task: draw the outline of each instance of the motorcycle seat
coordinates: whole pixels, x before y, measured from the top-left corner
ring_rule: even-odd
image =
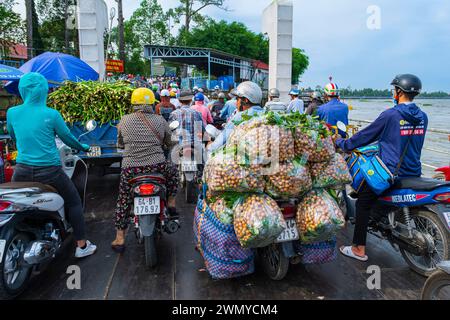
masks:
[[[438,188],[446,186],[450,187],[450,182],[427,178],[419,178],[413,177],[415,178],[408,178],[398,179],[395,183],[392,189],[396,190],[397,189],[409,189],[421,191],[432,191]]]
[[[10,182],[8,183],[0,184],[0,189],[9,190],[23,189],[30,188],[37,188],[42,192],[58,193],[58,191],[53,187],[49,185],[44,184],[37,182]]]
[[[165,176],[159,173],[149,173],[147,174],[140,174],[133,178],[128,181],[130,182],[128,183],[133,184],[144,181],[152,180],[162,184],[165,184],[166,181]]]

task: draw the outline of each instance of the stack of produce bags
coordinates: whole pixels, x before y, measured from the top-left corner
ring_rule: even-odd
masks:
[[[344,160],[335,150],[330,131],[325,125],[314,118],[296,113],[288,115],[280,115],[270,112],[261,116],[245,117],[243,122],[237,124],[229,138],[226,146],[213,154],[206,164],[203,179],[208,191],[204,193],[206,204],[214,214],[218,222],[234,228],[236,237],[243,249],[253,249],[267,246],[274,242],[287,226],[280,208],[275,200],[284,199],[298,199],[297,226],[302,244],[316,250],[323,247],[322,242],[330,243],[344,223],[344,217],[338,205],[328,191],[330,189],[339,189],[352,181]],[[311,252],[306,252],[309,261],[320,262],[325,260],[311,258]]]

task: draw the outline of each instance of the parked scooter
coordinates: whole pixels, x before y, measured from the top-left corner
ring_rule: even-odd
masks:
[[[39,273],[47,267],[62,250],[64,242],[69,238],[73,230],[65,218],[64,200],[53,187],[39,183],[29,182],[14,182],[0,185],[0,299],[8,299],[16,297],[22,293],[28,286],[32,273]],[[84,204],[88,175],[88,169],[85,163],[75,154],[76,152],[57,139],[57,144],[60,154],[63,170],[74,183]],[[94,130],[98,124],[92,120],[86,123],[86,134]]]
[[[404,178],[397,180],[392,187],[379,197],[377,205],[372,209],[369,225],[369,232],[382,239],[388,240],[395,249],[399,251],[412,270],[424,276],[430,276],[436,269],[439,263],[450,258],[450,182],[424,178]],[[343,199],[342,204],[350,221],[354,223],[355,219],[357,194],[348,187],[346,192],[339,193]],[[346,132],[348,128],[342,123],[338,123],[338,129]]]
[[[450,300],[450,261],[444,261],[437,265],[438,270],[433,273],[427,280],[422,290],[421,297],[422,300]]]

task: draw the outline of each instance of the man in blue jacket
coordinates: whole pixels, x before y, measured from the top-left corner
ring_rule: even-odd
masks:
[[[325,98],[328,102],[318,108],[317,112],[317,116],[319,116],[319,119],[324,121],[328,124],[332,126],[336,126],[339,121],[343,122],[346,125],[348,125],[348,121],[349,109],[348,105],[340,101],[339,96],[339,89],[337,85],[333,83],[328,83],[324,90],[325,94]],[[345,133],[339,130],[339,134],[345,137]]]
[[[391,83],[394,87],[393,94],[396,104],[393,108],[386,110],[370,125],[347,140],[341,139],[336,139],[336,145],[344,151],[349,152],[357,148],[378,142],[380,151],[379,156],[393,174],[395,173],[402,154],[410,141],[405,156],[398,172],[398,177],[420,177],[422,173],[421,154],[428,125],[428,116],[412,101],[421,92],[422,84],[419,78],[410,74],[404,74],[396,77]],[[356,221],[352,246],[340,247],[342,254],[361,261],[367,261],[366,250],[366,241],[369,216],[371,210],[378,198],[366,183],[358,196],[356,207]]]

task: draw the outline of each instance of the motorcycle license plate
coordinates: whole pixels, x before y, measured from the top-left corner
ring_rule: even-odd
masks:
[[[298,240],[299,239],[299,235],[295,219],[288,219],[290,220],[286,220],[287,226],[287,227],[280,235],[275,242],[278,243],[292,241]]]
[[[90,148],[90,152],[87,153],[87,156],[90,157],[100,157],[102,153],[101,151],[101,147],[99,146],[91,146]]]
[[[143,215],[154,215],[159,214],[161,210],[160,205],[160,199],[159,195],[154,197],[142,198],[134,198],[134,213],[136,216]]]
[[[183,162],[182,165],[182,171],[185,172],[196,172],[197,170],[197,164],[194,162]]]
[[[0,264],[2,261],[4,252],[6,244],[6,240],[0,240]]]

